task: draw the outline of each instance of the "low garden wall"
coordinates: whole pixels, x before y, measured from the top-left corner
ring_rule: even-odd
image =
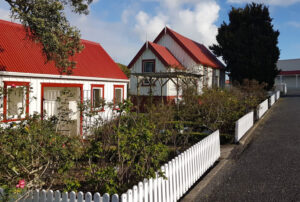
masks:
[[[271,107],[275,102],[275,94],[274,94],[270,96],[269,101],[269,106]]]
[[[262,102],[262,103],[258,105],[257,114],[257,118],[260,119],[265,113],[268,109],[268,99],[266,99],[266,100]]]
[[[254,114],[255,113],[251,112],[241,117],[237,122],[236,120],[235,129],[235,142],[237,143],[247,132],[254,124]],[[266,112],[280,97],[280,91],[277,91],[274,93],[267,99],[257,106],[257,118],[260,119]]]
[[[236,120],[235,131],[235,142],[238,142],[246,133],[253,125],[254,123],[254,112],[252,111],[245,115],[237,121]]]

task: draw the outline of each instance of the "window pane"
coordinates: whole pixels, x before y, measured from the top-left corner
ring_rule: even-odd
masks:
[[[24,92],[24,88],[22,87],[17,87],[13,88],[9,88],[8,90],[7,101],[7,110],[8,116],[17,116],[25,113],[25,106],[24,99],[25,101]]]
[[[93,107],[96,108],[102,107],[102,88],[97,88],[99,89],[93,89]]]
[[[122,102],[122,89],[120,88],[116,88],[115,91],[115,104],[118,104]]]
[[[150,62],[146,62],[142,63],[144,64],[144,72],[154,72],[154,62],[150,61],[152,62],[148,61]]]

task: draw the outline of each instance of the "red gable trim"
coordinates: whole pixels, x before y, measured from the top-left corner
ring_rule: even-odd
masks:
[[[159,59],[166,67],[170,66],[175,68],[184,69],[184,68],[177,59],[173,56],[169,50],[164,47],[157,44],[152,44],[154,43],[148,42],[146,42],[142,47],[137,54],[130,63],[129,62],[128,68],[132,68],[132,67],[140,57],[146,49],[147,47],[147,43],[148,43],[148,47]],[[178,66],[173,66],[177,64],[169,64],[169,63],[159,52],[156,47],[153,46],[157,46],[156,45],[166,49],[170,55],[169,56],[173,58],[169,58],[175,61],[174,62],[178,63]]]
[[[198,43],[179,34],[167,27],[163,29],[154,41],[154,43],[157,43],[164,35],[165,34],[169,34],[181,47],[196,63],[198,63],[215,68],[224,68],[226,67],[203,45]],[[199,55],[195,55],[188,46],[188,45],[183,42],[183,39],[179,39],[178,36],[182,38],[184,38],[185,42],[187,42],[191,43],[189,44],[194,46],[194,48],[196,47],[201,50],[200,51],[199,54],[204,58],[201,60],[199,59]],[[206,60],[207,62],[204,61]]]
[[[185,69],[180,63],[166,47],[156,44],[149,42],[149,47],[156,56],[162,61],[165,66],[170,67],[168,66],[175,68],[181,69]],[[162,55],[163,53],[159,51],[163,51],[168,55]],[[169,59],[169,63],[168,61]],[[166,57],[168,58],[165,58]]]
[[[300,70],[296,70],[294,71],[282,71],[278,74],[281,75],[293,75],[300,74]]]

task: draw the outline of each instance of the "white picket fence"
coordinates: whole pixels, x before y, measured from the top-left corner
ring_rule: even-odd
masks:
[[[235,142],[239,142],[239,141],[253,125],[254,123],[254,113],[253,111],[248,113],[242,117],[237,121],[236,120],[235,127]]]
[[[260,119],[265,113],[268,109],[268,99],[266,99],[266,100],[262,102],[262,103],[258,105],[257,114],[257,118]]]
[[[119,198],[117,194],[115,194],[111,196],[107,193],[102,196],[98,193],[96,193],[93,195],[89,192],[85,193],[81,192],[76,193],[72,191],[71,193],[65,192],[61,193],[60,191],[56,191],[54,192],[51,190],[48,191],[44,190],[38,191],[40,190],[35,190],[29,194],[29,196],[24,199],[18,200],[21,202],[119,202]],[[0,188],[0,202],[1,200],[1,193],[3,194],[4,193],[3,189]]]
[[[116,194],[111,196],[107,193],[102,196],[98,193],[92,195],[89,191],[85,194],[81,192],[76,193],[74,192],[63,192],[57,191],[53,192],[52,190],[47,191],[43,190],[42,191],[36,190],[30,193],[30,194],[26,199],[22,199],[21,202],[120,202],[118,201],[127,202],[174,202],[180,199],[191,187],[220,157],[220,146],[219,131],[216,131],[205,138],[161,167],[161,170],[165,177],[159,176],[156,172],[156,178],[147,179],[130,189],[120,197]],[[4,193],[2,189],[0,189],[0,193]]]
[[[165,178],[158,176],[153,179],[146,179],[142,182],[139,182],[138,185],[133,187],[133,189],[129,189],[126,193],[122,194],[121,199],[122,202],[173,202],[179,200],[200,177],[217,161],[220,156],[220,146],[219,131],[215,131],[215,132],[193,146],[163,166],[161,167],[161,171],[165,173]]]

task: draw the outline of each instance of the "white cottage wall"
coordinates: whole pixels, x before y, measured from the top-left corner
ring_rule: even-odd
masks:
[[[44,78],[27,77],[5,76],[1,76],[0,82],[2,86],[4,81],[25,82],[30,82],[30,93],[29,100],[30,98],[29,111],[30,116],[35,113],[41,113],[41,97],[42,99],[41,90],[41,83],[50,83],[73,84],[83,84],[83,98],[85,101],[90,100],[91,96],[91,84],[97,84],[104,85],[104,98],[107,103],[112,103],[114,95],[114,85],[124,85],[124,99],[127,99],[127,83],[123,82],[98,81],[88,80],[77,80]],[[112,113],[110,109],[106,107],[104,112],[99,112],[99,115],[104,119],[108,119],[112,117]],[[3,113],[3,103],[0,112]]]
[[[143,53],[138,59],[132,67],[131,70],[132,73],[142,73],[142,61],[145,60],[155,60],[155,72],[166,72],[167,70],[163,63],[161,62],[159,58],[157,58],[155,54],[148,48]],[[130,88],[129,92],[133,95],[137,95],[137,80],[135,76],[131,76],[130,79]],[[161,88],[159,82],[157,81],[155,86],[152,87],[152,92],[153,96],[161,96]],[[140,85],[139,90],[139,95],[143,96],[144,95],[149,95],[150,86],[146,86]],[[163,97],[168,95],[166,84],[163,88],[162,93]]]
[[[180,63],[184,66],[189,68],[194,67],[199,65],[182,49],[182,47],[168,34],[166,34],[161,37],[161,38],[157,43],[169,49],[169,50]]]

